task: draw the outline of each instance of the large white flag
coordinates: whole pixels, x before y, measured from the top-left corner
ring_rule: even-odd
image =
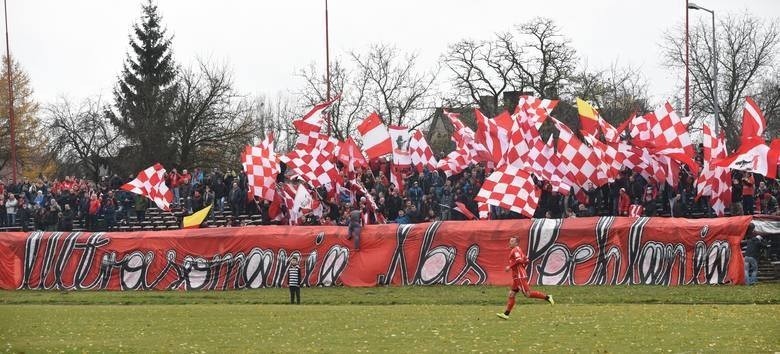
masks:
[[[397,166],[408,166],[412,164],[410,148],[411,135],[407,128],[402,126],[389,126],[388,129],[393,146],[393,163]]]

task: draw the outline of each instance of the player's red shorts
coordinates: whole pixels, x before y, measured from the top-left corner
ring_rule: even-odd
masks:
[[[520,278],[514,278],[511,290],[514,292],[521,292],[521,290],[523,294],[527,294],[530,290],[529,284],[528,283],[527,278],[522,277]]]

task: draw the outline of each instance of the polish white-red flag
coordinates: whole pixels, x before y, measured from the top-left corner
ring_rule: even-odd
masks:
[[[121,189],[127,191],[147,197],[155,203],[159,209],[170,211],[170,204],[173,198],[173,195],[166,185],[164,176],[166,171],[160,163],[155,164],[138,173],[137,177],[133,180],[121,186]]]
[[[730,156],[715,163],[716,166],[725,167],[737,170],[761,174],[769,178],[776,178],[777,174],[778,161],[780,158],[780,139],[774,139],[769,147],[765,144],[762,138],[752,138],[744,139],[743,137],[742,143],[738,150]]]
[[[426,166],[430,172],[436,170],[437,161],[431,149],[420,130],[415,130],[412,135],[410,143],[410,147],[412,164],[418,172],[422,172]]]
[[[366,118],[365,118],[357,128],[362,138],[363,142],[362,146],[369,160],[389,154],[391,154],[393,149],[393,144],[387,128],[376,113],[373,113]]]
[[[529,172],[512,165],[506,164],[499,168],[486,178],[478,194],[474,199],[475,201],[482,202],[519,213],[532,219],[539,202],[540,192],[534,183]]]
[[[763,136],[766,126],[766,121],[762,111],[754,100],[750,97],[746,97],[746,100],[743,111],[742,132],[742,140],[746,139]]]
[[[348,137],[346,141],[340,143],[338,158],[347,168],[349,172],[355,172],[357,168],[366,168],[368,164],[361,150],[351,137]]]
[[[255,146],[246,146],[241,158],[242,166],[247,176],[247,182],[250,194],[259,197],[264,200],[273,201],[275,196],[276,185],[276,178],[280,170],[276,155],[274,152],[273,133],[268,133],[263,141]]]
[[[407,127],[391,125],[387,128],[390,135],[393,146],[392,154],[393,156],[393,164],[400,166],[408,166],[412,164],[411,153],[410,149],[411,135]]]

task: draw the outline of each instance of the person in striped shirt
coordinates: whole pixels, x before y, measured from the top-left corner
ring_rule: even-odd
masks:
[[[291,304],[300,304],[300,279],[301,277],[298,256],[293,256],[290,261],[290,265],[287,272],[287,281],[290,293],[290,300]]]

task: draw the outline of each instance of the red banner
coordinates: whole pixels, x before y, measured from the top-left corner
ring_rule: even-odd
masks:
[[[351,250],[352,241],[346,240],[347,227],[266,226],[258,227],[196,229],[157,232],[97,233],[62,232],[0,233],[0,289],[107,289],[111,290],[184,289],[209,289],[218,290],[286,286],[285,276],[291,255],[300,255],[303,286],[353,286],[446,284],[451,285],[480,284],[509,285],[510,277],[504,270],[508,257],[508,238],[516,235],[531,261],[527,270],[532,284],[559,284],[574,285],[597,284],[744,284],[744,267],[740,244],[751,217],[702,219],[602,217],[592,218],[446,222],[409,225],[372,225],[363,228],[360,251]]]

